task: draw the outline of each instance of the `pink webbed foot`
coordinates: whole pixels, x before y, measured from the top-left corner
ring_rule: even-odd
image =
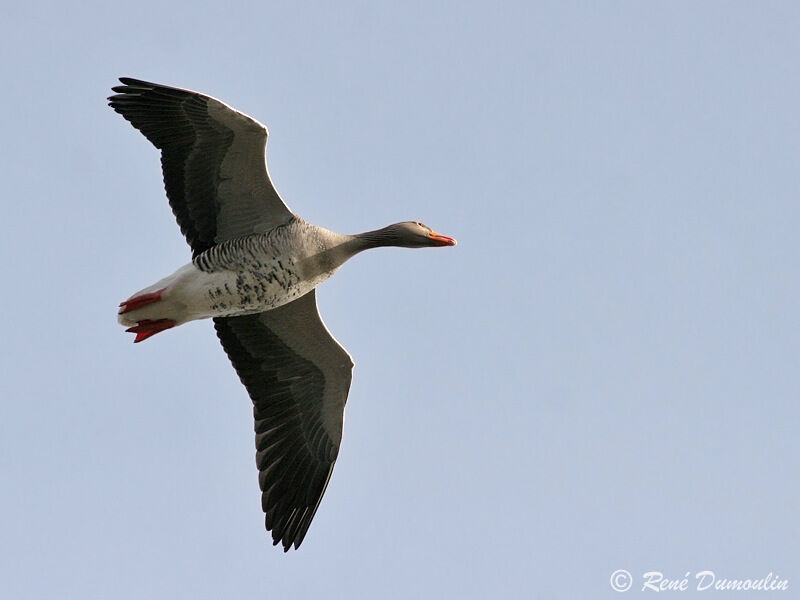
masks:
[[[140,295],[132,298],[123,302],[119,306],[121,307],[118,314],[122,314],[139,309],[159,301],[162,299],[162,295],[166,288],[164,288],[157,291]]]
[[[171,328],[175,326],[176,322],[171,319],[159,319],[157,320],[146,320],[140,321],[134,326],[126,329],[126,332],[136,333],[136,337],[134,343],[140,342],[160,332]]]

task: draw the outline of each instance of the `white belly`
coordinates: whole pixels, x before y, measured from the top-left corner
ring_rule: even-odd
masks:
[[[172,319],[177,325],[193,320],[219,316],[234,316],[266,311],[287,303],[306,294],[331,275],[333,271],[321,274],[310,279],[302,279],[293,261],[284,259],[281,265],[268,263],[240,271],[223,270],[208,272],[200,270],[192,263],[185,265],[171,275],[136,293],[132,297],[164,289],[161,300],[148,306],[119,315],[121,325],[130,326],[144,320]]]
[[[283,270],[262,272],[248,271],[241,272],[223,271],[208,273],[198,271],[192,275],[192,281],[187,289],[189,298],[197,299],[192,306],[196,318],[215,316],[233,316],[269,310],[287,303],[311,291],[319,282],[302,280],[294,271]]]

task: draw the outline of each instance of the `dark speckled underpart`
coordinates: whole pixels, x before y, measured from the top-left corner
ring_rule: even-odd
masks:
[[[220,313],[249,311],[269,309],[299,296],[306,291],[300,289],[301,277],[292,254],[298,250],[293,242],[304,224],[293,222],[264,234],[256,234],[223,242],[198,255],[192,262],[199,269],[207,273],[230,272],[234,276],[226,283],[209,288],[207,292],[213,311]]]

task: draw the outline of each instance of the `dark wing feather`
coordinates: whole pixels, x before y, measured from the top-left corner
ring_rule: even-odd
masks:
[[[253,401],[257,452],[256,456],[266,528],[271,530],[275,546],[281,541],[285,552],[293,543],[296,549],[302,542],[328,484],[341,442],[344,408],[351,380],[353,364],[349,355],[328,332],[320,318],[313,291],[288,304],[259,314],[214,319],[218,337]]]
[[[268,133],[263,125],[214,98],[195,92],[127,78],[119,78],[123,85],[112,88],[117,93],[109,98],[109,105],[145,135],[160,150],[165,188],[176,219],[195,256],[219,242],[253,233],[267,231],[290,220],[293,215],[282,201],[270,181],[265,160],[265,150]]]

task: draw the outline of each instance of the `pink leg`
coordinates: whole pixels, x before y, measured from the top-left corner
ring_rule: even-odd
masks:
[[[140,342],[160,332],[175,326],[176,322],[170,319],[160,319],[156,320],[147,320],[139,321],[136,326],[126,329],[126,332],[136,333],[136,337],[134,343]]]
[[[119,314],[123,314],[135,310],[139,309],[159,301],[161,300],[162,295],[166,288],[153,292],[140,295],[120,303],[120,307]]]

